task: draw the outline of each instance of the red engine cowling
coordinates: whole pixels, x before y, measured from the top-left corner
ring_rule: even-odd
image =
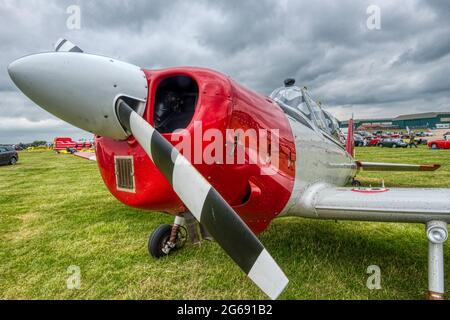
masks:
[[[185,147],[182,151],[194,164],[199,171],[221,194],[255,233],[263,232],[272,220],[283,210],[290,197],[294,185],[296,153],[294,139],[289,123],[281,109],[268,98],[248,90],[227,77],[212,70],[197,68],[175,68],[156,71],[145,71],[149,90],[147,105],[143,117],[160,131],[174,145],[179,145],[182,140]],[[118,141],[102,137],[96,137],[97,160],[103,180],[112,194],[120,201],[130,206],[173,214],[184,213],[186,209],[166,180],[132,136],[126,141]],[[240,163],[231,160],[236,157],[236,147],[245,146],[245,137],[230,136],[229,129],[246,131],[252,128],[256,132],[266,129],[269,134],[267,141],[258,140],[257,149],[264,148],[270,152],[275,138],[270,132],[278,130],[279,157],[276,170],[269,175],[261,175],[261,164],[252,162],[248,150],[245,154],[245,161]],[[209,151],[214,138],[203,134],[212,129],[221,133],[223,161],[207,162],[202,157],[203,153]],[[171,99],[174,94],[182,97],[182,105],[188,112],[173,115],[169,120],[161,121],[160,116],[162,103]],[[118,159],[129,159],[127,170],[131,170],[132,188],[125,189],[118,185],[118,177],[124,168],[118,164]],[[180,134],[172,130],[177,128],[185,128]],[[217,150],[212,154],[218,159]],[[189,187],[190,180],[185,185]],[[186,155],[189,148],[191,153]]]

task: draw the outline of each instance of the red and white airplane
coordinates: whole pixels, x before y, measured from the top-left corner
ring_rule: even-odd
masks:
[[[107,187],[117,199],[130,206],[172,214],[176,217],[173,226],[162,226],[153,233],[149,245],[151,254],[158,257],[169,253],[177,244],[184,214],[190,212],[255,284],[272,299],[276,299],[288,283],[287,277],[255,235],[265,230],[274,218],[292,216],[319,219],[425,223],[429,242],[429,298],[442,299],[444,291],[443,244],[448,238],[447,224],[450,220],[450,189],[426,189],[345,187],[355,176],[358,170],[374,170],[429,171],[438,169],[439,165],[412,165],[358,162],[353,158],[352,129],[348,132],[347,147],[340,142],[337,121],[312,100],[306,89],[297,87],[292,79],[285,81],[285,86],[274,91],[270,98],[251,91],[224,75],[209,69],[188,67],[159,70],[148,70],[107,57],[87,54],[67,40],[63,39],[56,43],[56,51],[25,56],[11,63],[8,68],[10,76],[20,90],[42,108],[75,126],[94,133],[99,170]],[[265,133],[256,146],[245,149],[244,161],[234,162],[250,133]],[[183,148],[194,150],[194,158],[209,153],[213,161],[195,161],[175,147],[179,141],[190,136]],[[210,153],[211,140],[219,141],[220,148]],[[198,135],[198,123],[202,132],[214,132],[209,137]],[[224,155],[223,162],[218,154]]]

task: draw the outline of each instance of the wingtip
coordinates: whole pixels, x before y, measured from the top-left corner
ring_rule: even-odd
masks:
[[[421,165],[420,167],[420,171],[435,171],[442,167],[441,166],[440,164],[435,164],[431,165]]]

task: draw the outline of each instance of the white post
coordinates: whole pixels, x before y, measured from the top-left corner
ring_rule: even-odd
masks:
[[[429,242],[428,261],[428,299],[433,300],[442,300],[444,295],[444,253],[443,246],[448,237],[447,223],[440,221],[431,221],[427,223],[426,231]]]

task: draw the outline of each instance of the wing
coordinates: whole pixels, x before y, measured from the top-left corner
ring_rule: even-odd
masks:
[[[434,171],[442,167],[438,164],[421,165],[409,164],[387,163],[368,162],[364,162],[356,161],[357,166],[358,170],[369,171]]]
[[[72,154],[76,155],[75,156],[89,160],[94,161],[96,161],[96,155],[95,153],[87,152],[76,152]]]
[[[315,188],[313,196],[306,197],[308,203],[305,203],[305,208],[310,208],[316,217],[321,219],[354,220],[425,223],[432,220],[437,220],[450,222],[450,189],[413,188],[341,188],[324,185],[322,188]]]

